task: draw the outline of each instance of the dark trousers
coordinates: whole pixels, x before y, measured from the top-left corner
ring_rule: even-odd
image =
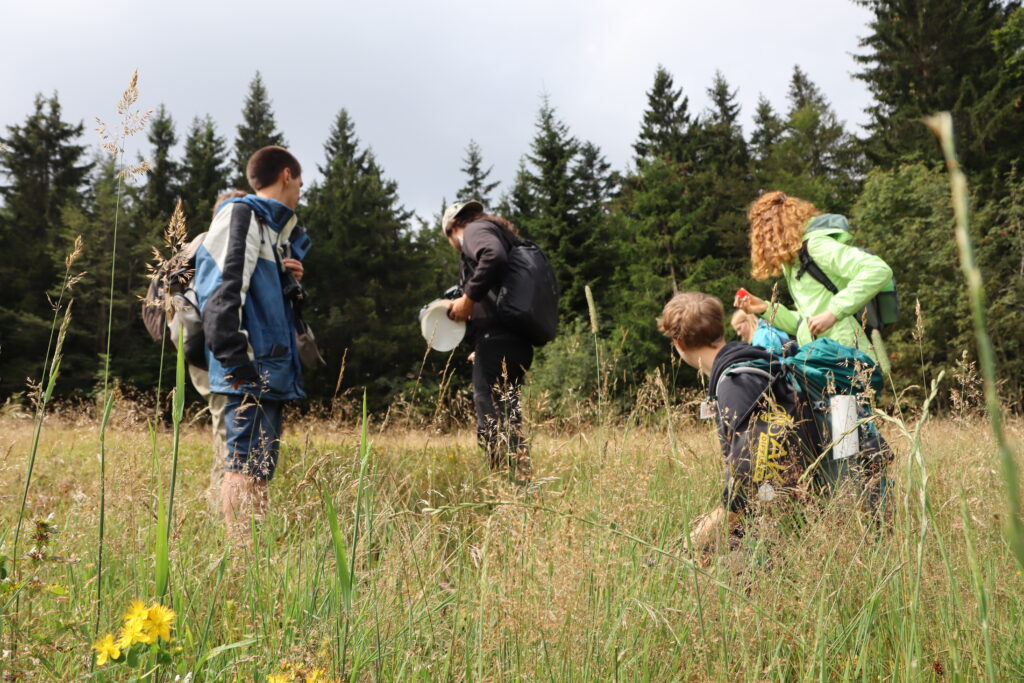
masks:
[[[499,467],[509,462],[511,456],[528,455],[528,446],[522,434],[522,412],[520,402],[520,391],[525,373],[530,367],[533,357],[533,347],[529,342],[517,336],[501,332],[490,332],[479,336],[475,346],[475,358],[472,376],[474,401],[476,412],[478,441],[487,454],[492,467]]]

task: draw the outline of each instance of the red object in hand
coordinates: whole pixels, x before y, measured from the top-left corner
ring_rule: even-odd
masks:
[[[736,292],[736,297],[741,300],[746,298],[750,296],[745,288],[739,288]]]

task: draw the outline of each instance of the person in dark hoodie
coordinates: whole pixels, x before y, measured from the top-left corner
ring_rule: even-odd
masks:
[[[468,321],[467,337],[474,349],[470,357],[473,363],[472,383],[476,416],[478,441],[486,453],[492,470],[510,465],[519,479],[528,481],[533,473],[528,444],[522,433],[521,386],[533,359],[533,345],[521,332],[502,323],[497,314],[496,295],[506,275],[509,253],[518,241],[518,230],[507,219],[485,213],[483,205],[478,200],[454,203],[445,210],[442,220],[442,229],[451,246],[461,254],[461,287],[464,293],[450,306],[449,317],[458,321]]]
[[[708,377],[708,406],[713,410],[724,463],[725,480],[720,505],[698,522],[690,538],[690,547],[703,550],[720,534],[739,526],[744,515],[751,507],[766,504],[778,499],[798,497],[801,493],[799,480],[809,464],[813,437],[807,430],[812,421],[802,408],[777,356],[768,350],[742,342],[724,343],[724,310],[720,299],[699,292],[677,293],[666,305],[658,322],[659,330],[670,339],[674,349],[686,363]]]

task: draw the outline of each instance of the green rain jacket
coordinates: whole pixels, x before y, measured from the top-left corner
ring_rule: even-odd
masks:
[[[861,310],[892,278],[892,271],[882,258],[846,244],[851,238],[846,217],[834,214],[826,214],[811,219],[803,232],[809,255],[828,276],[839,291],[834,295],[807,273],[797,277],[800,267],[798,258],[792,264],[782,265],[782,273],[796,307],[795,311],[779,304],[770,305],[762,317],[780,329],[796,337],[798,344],[802,346],[814,340],[807,327],[807,319],[827,311],[836,315],[837,322],[822,335],[845,345],[856,348],[874,357],[869,336],[863,329],[857,315]]]

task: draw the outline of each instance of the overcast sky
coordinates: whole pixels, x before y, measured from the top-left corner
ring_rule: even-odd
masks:
[[[281,131],[307,169],[322,163],[322,145],[339,108],[352,114],[359,139],[373,149],[386,174],[398,182],[402,203],[427,218],[463,184],[459,169],[468,140],[476,139],[504,190],[529,144],[541,95],[546,93],[575,136],[597,143],[616,169],[627,166],[656,66],[663,63],[690,98],[691,112],[707,106],[706,90],[718,68],[737,89],[747,130],[760,92],[784,109],[786,88],[794,64],[799,64],[830,98],[841,119],[854,128],[865,121],[868,92],[853,76],[859,37],[865,35],[869,12],[849,0],[502,0],[378,0],[371,2],[192,0],[169,2],[107,0],[4,1],[0,77],[0,126],[21,123],[30,111],[35,93],[58,91],[67,119],[87,122],[87,142],[95,142],[94,117],[115,119],[114,106],[133,69],[139,68],[142,106],[166,105],[175,119],[180,139],[193,116],[210,113],[231,145],[248,85],[257,68],[265,79]]]

